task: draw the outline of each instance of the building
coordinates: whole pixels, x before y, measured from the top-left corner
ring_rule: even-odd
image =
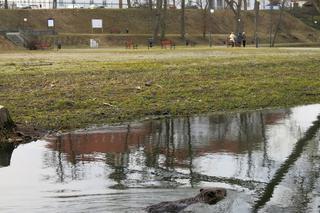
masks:
[[[99,8],[127,8],[127,1],[119,0],[57,0],[57,8],[65,8],[69,9],[78,8],[92,8],[90,9]],[[8,0],[9,8],[26,9],[48,9],[53,8],[53,0]],[[211,0],[210,4],[213,9],[223,9],[227,8],[227,4],[226,4],[225,0]],[[186,2],[187,8],[197,8],[202,7],[199,5],[203,5],[205,0],[190,0]],[[286,5],[289,7],[294,5],[300,7],[307,1],[305,0],[292,0]],[[131,5],[139,6],[140,7],[148,4],[148,0],[141,0],[143,1],[135,0],[131,0]],[[270,0],[260,0],[260,9],[269,9]],[[169,0],[168,4],[170,8],[180,8],[180,5],[176,4],[176,0]],[[253,10],[254,6],[255,0],[247,0],[247,10]],[[0,0],[0,4],[3,7],[5,0]]]

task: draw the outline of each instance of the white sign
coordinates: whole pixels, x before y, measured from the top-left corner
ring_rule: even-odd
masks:
[[[48,27],[54,27],[54,20],[52,19],[48,19]]]
[[[92,19],[92,28],[102,28],[103,27],[102,23],[102,19]]]
[[[90,39],[90,47],[93,48],[98,48],[99,47],[99,43],[95,40],[94,39]]]

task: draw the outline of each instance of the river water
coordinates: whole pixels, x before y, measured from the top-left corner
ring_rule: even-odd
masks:
[[[216,205],[198,204],[192,205],[185,209],[186,212],[235,212],[239,213],[254,212],[320,212],[320,148],[319,144],[320,132],[320,104],[284,109],[256,111],[221,115],[203,116],[156,120],[116,127],[107,127],[77,131],[57,137],[52,137],[45,140],[37,141],[0,152],[0,212],[143,212],[146,206],[163,201],[170,201],[195,196],[201,187],[224,187],[228,190],[227,197]]]

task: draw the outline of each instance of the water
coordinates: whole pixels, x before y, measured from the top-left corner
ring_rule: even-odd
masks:
[[[201,187],[217,186],[229,189],[227,197],[216,205],[196,204],[187,208],[186,212],[235,212],[239,213],[254,212],[320,212],[320,180],[319,176],[320,158],[319,134],[320,122],[320,105],[310,105],[290,109],[261,111],[234,114],[158,120],[150,121],[118,127],[112,127],[73,132],[62,136],[18,146],[15,150],[11,147],[0,151],[0,212],[142,212],[146,206],[163,201],[170,201],[195,196]]]

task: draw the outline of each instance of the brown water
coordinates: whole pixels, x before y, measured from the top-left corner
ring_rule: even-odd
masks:
[[[11,155],[12,148],[0,152],[0,212],[143,212],[144,207],[158,202],[193,197],[201,187],[216,186],[228,188],[228,197],[216,205],[197,204],[189,207],[186,211],[193,212],[320,212],[320,180],[319,176],[320,160],[319,132],[320,124],[320,105],[310,105],[290,109],[261,111],[233,114],[147,121],[142,123],[73,132],[59,137],[18,146]]]

